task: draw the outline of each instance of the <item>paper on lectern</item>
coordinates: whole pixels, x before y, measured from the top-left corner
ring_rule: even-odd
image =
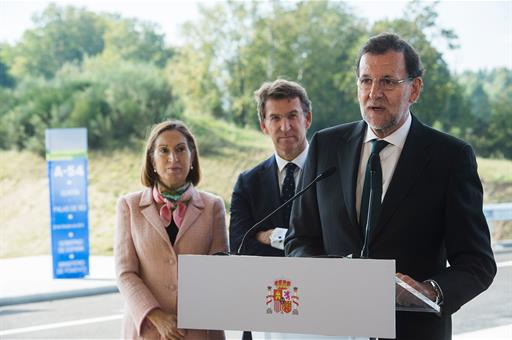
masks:
[[[441,307],[435,303],[423,294],[418,291],[396,276],[396,311],[428,312],[439,314],[441,313]]]

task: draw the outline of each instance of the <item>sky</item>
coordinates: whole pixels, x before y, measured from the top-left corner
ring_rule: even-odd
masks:
[[[438,23],[442,28],[453,29],[459,38],[458,42],[460,47],[456,50],[449,50],[440,41],[432,43],[442,52],[451,70],[455,72],[503,67],[512,68],[512,1],[445,1],[438,3]],[[165,0],[60,0],[55,1],[39,0],[0,0],[0,42],[14,43],[19,40],[25,30],[34,27],[31,19],[34,13],[41,12],[49,3],[54,2],[61,5],[72,5],[85,8],[97,12],[116,12],[125,17],[134,17],[159,24],[169,43],[179,44],[179,26],[187,20],[195,20],[197,16],[197,1]],[[358,16],[368,19],[370,23],[385,18],[392,19],[401,17],[408,1],[346,1]],[[204,0],[203,3],[210,4],[216,0]]]

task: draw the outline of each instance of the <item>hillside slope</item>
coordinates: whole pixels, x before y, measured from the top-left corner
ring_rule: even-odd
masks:
[[[49,199],[46,161],[41,157],[28,152],[0,151],[0,218],[0,257],[24,256],[50,253],[49,223]],[[203,180],[198,187],[219,195],[224,199],[229,212],[231,191],[237,176],[243,170],[249,168],[270,155],[272,151],[270,140],[258,131],[250,129],[241,129],[223,122],[199,117],[190,122],[191,129],[197,137],[201,155],[201,165],[203,172]],[[107,152],[89,152],[89,207],[90,245],[92,254],[105,255],[111,254],[115,224],[115,204],[119,195],[142,189],[139,178],[142,155],[142,146],[136,150],[126,150]],[[479,159],[479,172],[484,184],[486,203],[512,201],[512,161]],[[512,222],[494,224],[493,233],[495,238],[512,238]]]

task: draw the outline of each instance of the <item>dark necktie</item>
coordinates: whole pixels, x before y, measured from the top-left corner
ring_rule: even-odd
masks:
[[[367,163],[362,196],[361,200],[360,219],[360,225],[362,226],[365,237],[365,242],[361,256],[368,257],[368,245],[370,233],[375,226],[381,208],[382,188],[382,169],[379,154],[382,149],[390,143],[383,140],[377,140],[375,139],[371,141],[372,147],[370,155]]]
[[[287,200],[291,198],[295,193],[295,185],[294,172],[297,167],[294,163],[290,162],[285,166],[286,171],[286,175],[282,185],[281,196],[281,202],[283,203]],[[288,227],[291,212],[292,202],[284,208],[284,217],[287,224],[283,227]]]

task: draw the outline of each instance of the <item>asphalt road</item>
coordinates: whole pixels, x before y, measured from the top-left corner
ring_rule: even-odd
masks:
[[[498,271],[494,281],[490,288],[465,305],[457,312],[453,316],[453,334],[457,334],[504,325],[508,325],[512,324],[512,253],[494,254],[498,265]]]
[[[123,305],[120,295],[116,293],[78,298],[0,307],[0,339],[120,339],[121,316]],[[453,316],[453,333],[458,334],[505,325],[512,325],[512,253],[495,255],[499,265],[497,276],[491,288],[466,305]],[[230,332],[229,334],[239,339],[239,332]]]

